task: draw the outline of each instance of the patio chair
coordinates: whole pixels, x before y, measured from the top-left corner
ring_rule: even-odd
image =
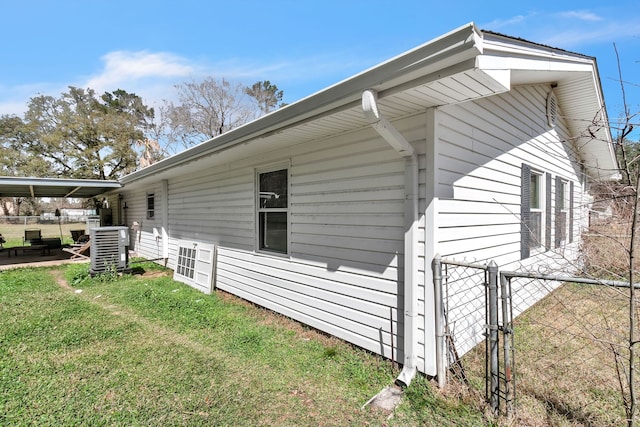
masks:
[[[27,243],[31,244],[32,245],[37,244],[41,244],[40,243],[42,239],[41,230],[39,229],[25,229],[24,231],[23,246]]]
[[[87,240],[85,239],[87,238],[82,238],[86,236],[85,231],[86,230],[70,230],[73,242],[77,244],[78,243],[82,243]]]
[[[65,247],[61,249],[66,252],[73,254],[69,259],[91,259],[88,255],[90,248],[90,240],[89,240],[79,246],[71,247]]]

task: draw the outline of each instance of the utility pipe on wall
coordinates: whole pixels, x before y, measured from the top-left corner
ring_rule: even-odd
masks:
[[[408,386],[416,374],[417,370],[417,335],[418,305],[417,301],[418,273],[418,246],[417,248],[419,185],[418,176],[419,168],[417,154],[411,145],[385,117],[381,115],[377,102],[377,91],[368,88],[362,94],[362,108],[365,116],[369,123],[397,153],[405,159],[405,205],[404,272],[404,362],[402,371],[396,380],[397,384],[404,387]]]

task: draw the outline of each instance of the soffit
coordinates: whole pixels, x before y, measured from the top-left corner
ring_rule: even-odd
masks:
[[[187,169],[191,171],[203,169],[233,161],[239,158],[260,155],[261,152],[267,152],[308,142],[322,140],[369,127],[363,113],[359,99],[342,108],[322,114],[271,133],[264,134],[241,144],[233,144],[233,150],[221,148],[210,154],[160,172],[152,177],[141,178],[136,184],[144,183],[148,180],[168,179],[182,174]],[[508,89],[498,83],[490,76],[476,68],[471,68],[452,75],[425,82],[416,86],[414,82],[401,91],[396,89],[379,92],[379,107],[382,114],[391,122],[395,119],[425,112],[427,108],[438,106],[464,102],[504,92]]]
[[[347,132],[353,132],[368,126],[361,110],[360,97],[363,89],[377,90],[381,112],[388,120],[421,112],[430,107],[466,102],[508,91],[515,84],[529,84],[558,83],[557,95],[561,110],[567,121],[585,162],[589,168],[595,168],[600,158],[599,166],[615,167],[615,160],[606,141],[611,141],[608,129],[597,130],[597,141],[583,137],[587,125],[602,108],[603,103],[593,59],[588,57],[505,37],[491,35],[483,40],[472,24],[455,31],[264,117],[123,178],[120,182],[142,184],[150,180],[166,179],[184,173],[185,169],[202,168],[260,154],[269,151],[310,141],[318,141]]]
[[[595,179],[608,179],[615,178],[618,171],[617,161],[614,152],[604,101],[594,58],[544,46],[521,40],[514,40],[504,36],[489,34],[485,39],[485,49],[478,59],[479,68],[486,70],[509,70],[511,85],[529,85],[546,84],[555,92],[562,117],[569,128],[571,142],[579,153],[588,174]]]
[[[120,188],[121,184],[116,181],[70,179],[42,178],[0,177],[0,197],[41,197],[64,198],[68,197],[73,198],[90,198]]]

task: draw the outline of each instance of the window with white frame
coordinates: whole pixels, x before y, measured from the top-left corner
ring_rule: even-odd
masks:
[[[146,201],[147,199],[146,206],[146,215],[147,219],[151,219],[155,217],[155,197],[154,193],[148,193],[147,196]]]
[[[556,223],[556,241],[559,243],[566,240],[567,221],[568,217],[567,212],[568,203],[567,199],[568,193],[568,186],[566,181],[559,179],[557,182],[556,190],[557,200],[556,210],[557,214]]]
[[[520,250],[522,259],[529,257],[532,251],[548,250],[550,245],[549,239],[550,235],[551,220],[548,214],[548,209],[550,193],[548,194],[550,175],[539,171],[533,170],[528,164],[522,164],[521,171],[521,241]]]
[[[529,207],[530,211],[529,223],[528,226],[530,235],[529,242],[529,248],[533,249],[541,247],[543,243],[543,234],[542,219],[544,215],[544,207],[542,199],[543,191],[543,176],[541,173],[532,170],[530,176],[529,199],[530,203]]]
[[[572,241],[572,237],[573,231],[572,227],[573,217],[573,183],[560,177],[556,177],[556,184],[555,193],[556,197],[555,214],[556,229],[555,236],[555,241],[556,247],[560,246],[564,243],[568,243]]]
[[[257,173],[257,218],[258,241],[257,246],[258,250],[285,254],[288,253],[289,208],[288,197],[288,169],[284,168],[275,170],[261,171]]]

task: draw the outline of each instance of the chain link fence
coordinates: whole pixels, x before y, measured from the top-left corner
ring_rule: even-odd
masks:
[[[626,425],[625,403],[630,402],[628,376],[631,362],[636,369],[638,363],[629,361],[629,286],[626,282],[597,280],[578,277],[522,272],[499,272],[494,263],[476,264],[436,258],[434,262],[434,281],[437,287],[441,284],[442,307],[436,311],[442,314],[443,356],[446,373],[451,380],[469,385],[474,390],[484,390],[486,401],[494,414],[504,414],[517,425]]]
[[[59,237],[63,243],[73,243],[72,231],[78,230],[86,233],[91,228],[99,226],[100,220],[99,216],[85,215],[65,215],[56,217],[55,215],[44,215],[40,216],[0,216],[0,234],[6,242],[4,246],[18,246],[24,244],[25,230],[40,230],[42,237]]]
[[[435,258],[432,269],[439,276],[436,280],[436,294],[441,294],[442,306],[437,304],[436,312],[440,313],[441,322],[437,321],[438,347],[441,361],[438,376],[441,387],[445,384],[448,376],[454,381],[469,385],[474,389],[484,389],[485,395],[491,396],[490,356],[488,352],[491,347],[487,330],[487,321],[489,317],[489,265],[463,262],[447,259]],[[461,356],[466,354],[464,362]]]
[[[629,342],[629,284],[624,282],[595,280],[576,277],[550,276],[535,274],[503,273],[514,316],[512,323],[506,326],[512,334],[514,378],[514,402],[517,406],[515,417],[519,424],[531,424],[542,417],[550,425],[560,425],[570,419],[572,425],[623,425],[627,423],[624,399],[628,404]],[[549,294],[533,306],[531,302],[544,293]],[[637,360],[632,362],[637,370]]]

